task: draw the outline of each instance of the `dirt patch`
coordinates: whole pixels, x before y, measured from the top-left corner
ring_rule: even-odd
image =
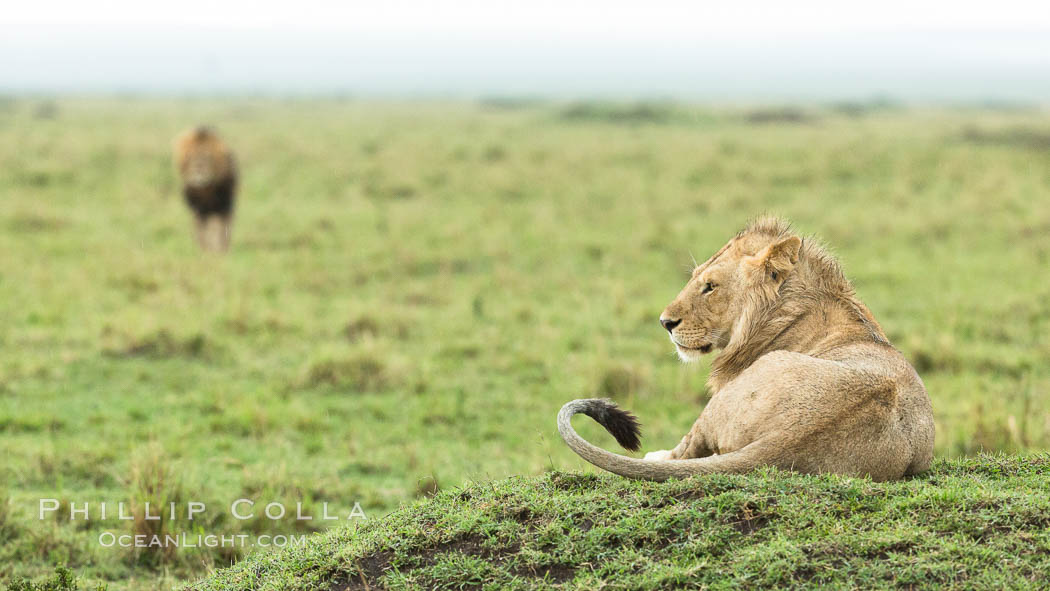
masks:
[[[520,567],[511,571],[514,575],[526,578],[533,578],[547,581],[556,584],[564,583],[571,580],[575,577],[576,569],[570,565],[562,564],[554,564],[535,567]]]
[[[504,547],[494,548],[485,545],[486,538],[476,534],[470,534],[465,536],[421,550],[414,558],[421,563],[421,567],[431,566],[435,563],[438,556],[449,553],[458,553],[470,556],[474,556],[494,562],[501,562],[516,554],[520,551],[520,545],[516,543]]]
[[[353,591],[385,588],[377,581],[390,569],[393,553],[388,551],[381,551],[362,558],[354,563],[358,573],[347,580],[336,582],[330,587],[330,591]]]
[[[600,481],[595,475],[588,474],[559,473],[552,473],[549,477],[549,484],[555,489],[567,491],[592,490],[599,485]]]
[[[521,546],[517,543],[496,547],[486,544],[486,538],[477,534],[467,534],[446,542],[418,550],[404,559],[396,560],[392,552],[385,550],[379,551],[359,559],[352,564],[356,572],[335,582],[329,587],[329,591],[360,591],[385,588],[381,580],[386,573],[395,568],[401,571],[424,569],[433,566],[444,555],[456,553],[479,558],[496,565],[511,560],[521,552]],[[515,576],[561,583],[572,579],[575,575],[575,567],[562,563],[516,566],[508,571]]]
[[[513,520],[519,523],[525,524],[537,521],[539,517],[530,507],[524,506],[513,506],[502,509],[501,516],[504,518]]]
[[[755,506],[750,503],[745,503],[738,512],[735,517],[729,524],[740,533],[745,536],[750,535],[769,524],[770,520],[768,516],[761,513]]]
[[[874,558],[880,560],[885,560],[889,558],[891,554],[898,554],[900,553],[911,554],[916,545],[913,542],[901,540],[902,541],[893,542],[884,546],[870,549],[861,555],[868,558]]]
[[[698,483],[696,488],[685,489],[678,491],[666,496],[662,496],[655,499],[646,498],[641,501],[641,506],[646,507],[659,508],[674,504],[687,503],[718,495],[732,489],[732,485],[719,485],[708,482]]]
[[[697,500],[709,496],[709,491],[702,489],[691,489],[681,491],[670,496],[677,501],[688,501]]]

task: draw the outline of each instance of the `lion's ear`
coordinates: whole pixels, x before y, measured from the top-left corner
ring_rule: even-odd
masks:
[[[761,267],[775,280],[782,280],[793,268],[797,262],[802,242],[798,236],[791,236],[773,244],[767,247],[749,259],[748,262],[757,267]]]

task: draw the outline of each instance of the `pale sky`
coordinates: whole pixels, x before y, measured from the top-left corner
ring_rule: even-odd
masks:
[[[0,15],[0,91],[291,92],[434,95],[518,94],[568,96],[684,96],[717,100],[752,97],[853,98],[873,94],[949,100],[1007,99],[1046,102],[1050,97],[1050,2],[883,1],[859,3],[839,1],[578,1],[483,2],[403,0],[368,2],[186,0],[181,2],[45,0],[7,3]]]
[[[315,29],[354,32],[467,32],[481,35],[503,33],[566,35],[577,34],[606,38],[651,38],[666,35],[710,35],[729,37],[748,37],[760,34],[794,35],[859,31],[930,30],[1050,30],[1050,3],[1010,0],[990,2],[883,0],[879,2],[737,0],[733,2],[616,0],[533,0],[524,2],[396,0],[365,2],[340,1],[198,0],[151,2],[139,0],[114,0],[85,2],[81,0],[45,0],[32,2],[13,2],[4,7],[0,22],[7,31],[25,31],[24,25],[42,25],[59,29],[191,26],[254,29]]]

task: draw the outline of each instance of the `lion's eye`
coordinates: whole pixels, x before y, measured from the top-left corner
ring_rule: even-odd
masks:
[[[710,282],[706,282],[703,287],[702,289],[702,293],[707,293],[712,292],[715,286]]]

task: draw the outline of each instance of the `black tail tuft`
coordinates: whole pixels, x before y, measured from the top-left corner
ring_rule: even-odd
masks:
[[[617,441],[625,449],[632,451],[640,450],[640,424],[637,418],[631,413],[618,407],[613,401],[606,399],[589,399],[580,412],[590,417],[603,426]]]

